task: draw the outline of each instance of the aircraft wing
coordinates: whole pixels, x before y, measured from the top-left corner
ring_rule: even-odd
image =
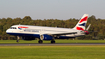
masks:
[[[63,35],[72,34],[76,34],[78,32],[64,32],[66,33],[62,32],[63,33],[59,32],[61,33],[51,33],[47,35],[52,35],[50,36],[54,35],[58,35],[56,36]]]

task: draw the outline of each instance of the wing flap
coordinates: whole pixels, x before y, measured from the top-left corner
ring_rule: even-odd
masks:
[[[77,32],[74,32],[66,33],[62,32],[64,33],[57,33],[47,34],[50,35],[58,35],[56,36],[62,35],[73,34],[77,34]]]

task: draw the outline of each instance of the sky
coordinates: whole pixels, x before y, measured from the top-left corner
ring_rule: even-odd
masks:
[[[105,19],[105,0],[0,0],[0,18],[6,18],[10,17],[11,18],[15,18],[19,17],[20,18],[24,18],[25,16],[29,16],[33,19],[35,20],[36,19],[55,19],[66,20],[72,18],[80,19],[83,15],[84,14],[89,14],[89,16],[95,15],[94,16],[97,18]]]

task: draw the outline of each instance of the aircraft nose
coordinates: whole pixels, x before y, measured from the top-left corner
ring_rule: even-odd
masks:
[[[7,29],[6,32],[6,33],[13,32],[11,30]]]

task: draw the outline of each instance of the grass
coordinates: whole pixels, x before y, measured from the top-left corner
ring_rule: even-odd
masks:
[[[100,46],[102,45],[96,46],[97,45],[93,46],[0,46],[0,59],[104,59],[105,57],[105,47],[104,45]]]
[[[105,43],[105,40],[55,40],[57,44],[58,43]],[[0,40],[0,43],[17,43],[16,40]],[[38,43],[38,40],[29,41],[21,40],[20,39],[19,43]],[[50,43],[50,41],[43,41],[43,43]]]

